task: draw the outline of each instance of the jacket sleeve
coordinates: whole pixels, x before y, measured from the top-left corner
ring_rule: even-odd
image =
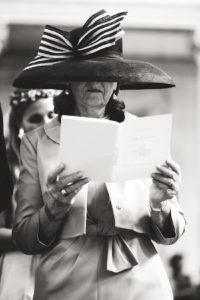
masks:
[[[159,244],[168,245],[174,244],[183,234],[185,230],[186,224],[186,220],[184,214],[180,205],[178,197],[174,196],[172,199],[166,200],[166,204],[163,210],[156,212],[152,210],[150,202],[150,191],[152,180],[149,178],[145,179],[143,187],[146,195],[146,200],[148,203],[148,212],[149,218],[148,225],[149,229],[150,229],[148,233],[153,241]]]
[[[13,238],[15,242],[17,247],[23,252],[27,254],[35,254],[40,253],[44,250],[49,246],[42,243],[39,239],[39,226],[40,214],[43,209],[43,202],[41,189],[39,179],[37,164],[37,156],[36,147],[28,136],[24,136],[21,143],[21,163],[22,163],[18,185],[16,193],[17,208],[16,210],[14,223],[13,230]]]
[[[181,237],[185,230],[186,222],[184,215],[181,209],[177,199],[175,196],[172,200],[167,200],[167,211],[169,211],[168,215],[166,215],[165,211],[157,212],[152,212],[150,213],[151,217],[151,231],[152,239],[156,242],[160,244],[169,245],[174,243]],[[160,223],[156,221],[160,219],[160,217],[162,217],[166,219],[165,226],[161,230],[158,224]]]

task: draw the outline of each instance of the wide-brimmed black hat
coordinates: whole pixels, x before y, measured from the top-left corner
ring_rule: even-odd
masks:
[[[14,86],[21,88],[65,89],[71,81],[119,82],[120,89],[147,89],[166,88],[176,86],[169,75],[159,68],[147,62],[142,61],[125,59],[122,55],[122,41],[121,37],[123,32],[120,26],[121,22],[127,13],[123,12],[110,16],[103,9],[89,18],[83,27],[67,32],[48,25],[45,29],[39,47],[38,54],[27,66],[14,82]]]

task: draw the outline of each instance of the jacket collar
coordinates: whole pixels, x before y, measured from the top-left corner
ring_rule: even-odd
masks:
[[[49,139],[50,139],[54,142],[58,144],[60,144],[60,124],[58,118],[58,116],[56,117],[50,122],[44,125],[44,130]]]

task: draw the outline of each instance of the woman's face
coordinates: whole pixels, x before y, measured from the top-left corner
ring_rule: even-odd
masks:
[[[30,104],[30,105],[25,111],[22,119],[21,126],[23,129],[25,133],[38,127],[44,124],[49,122],[55,115],[54,113],[54,109],[53,100],[48,98],[43,98],[45,99],[41,99],[36,102]]]
[[[105,109],[106,105],[108,102],[113,92],[117,87],[117,83],[115,82],[71,82],[71,90],[74,96],[76,104],[76,114],[82,116],[100,118],[104,117]]]

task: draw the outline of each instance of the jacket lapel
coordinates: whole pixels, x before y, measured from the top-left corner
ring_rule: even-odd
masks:
[[[62,230],[60,234],[60,238],[68,238],[78,236],[86,233],[86,224],[87,202],[87,197],[88,185],[85,185],[80,191],[77,195],[74,200],[74,203],[71,209],[70,208],[70,213],[68,213],[63,223],[63,225]],[[58,144],[55,151],[55,155],[58,155],[59,150],[60,138],[60,124],[57,116],[56,118],[52,120],[53,121],[49,123],[44,125],[44,129],[47,136],[50,140],[57,144]]]
[[[63,228],[61,232],[60,237],[62,239],[74,237],[82,235],[86,233],[86,228],[87,208],[87,200],[88,186],[86,183],[77,195],[74,200],[74,204],[70,210],[70,212],[66,217],[63,224]]]
[[[60,124],[58,118],[59,117],[55,117],[52,121],[44,125],[44,130],[49,139],[50,139],[54,142],[58,144],[60,144]]]

